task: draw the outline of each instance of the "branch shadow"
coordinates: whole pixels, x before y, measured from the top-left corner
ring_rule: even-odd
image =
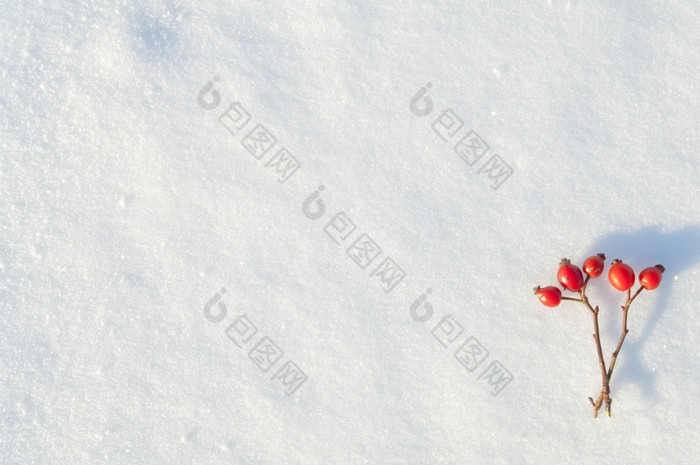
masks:
[[[663,263],[665,267],[664,280],[659,288],[652,293],[642,293],[639,298],[654,298],[652,310],[644,310],[644,315],[634,312],[637,299],[631,308],[628,327],[630,331],[620,354],[621,363],[617,365],[613,379],[614,384],[630,382],[638,386],[646,398],[659,401],[659,394],[655,386],[656,373],[645,366],[640,356],[653,331],[668,309],[669,298],[675,285],[672,278],[700,262],[700,225],[692,225],[668,232],[659,226],[651,226],[634,232],[624,231],[617,231],[604,235],[590,246],[588,256],[601,252],[607,255],[606,266],[616,257],[631,265],[637,274],[645,267]],[[615,290],[610,290],[610,294],[604,297],[620,302],[620,294],[614,295]],[[639,330],[633,325],[646,316],[643,327]],[[611,321],[620,319],[617,313],[611,312]],[[618,332],[614,337],[615,342],[619,336]],[[609,352],[605,360],[609,360]]]

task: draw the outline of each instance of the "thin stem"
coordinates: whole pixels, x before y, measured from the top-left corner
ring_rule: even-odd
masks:
[[[605,363],[600,340],[600,336],[598,316],[599,310],[597,306],[593,308],[585,295],[585,287],[586,282],[583,288],[579,291],[581,296],[581,301],[589,310],[592,313],[594,325],[594,332],[593,337],[595,341],[599,364],[601,372],[602,384],[601,391],[598,400],[594,403],[591,398],[589,398],[594,409],[594,418],[597,418],[597,414],[602,404],[602,400],[605,399],[607,404],[610,402],[609,393],[609,378]]]
[[[624,306],[621,307],[623,312],[623,317],[622,332],[615,350],[612,355],[607,376],[609,385],[620,350],[628,332],[627,323],[628,311],[633,301],[641,292],[645,288],[641,287],[631,296],[631,290],[627,290],[627,298]],[[602,390],[595,404],[591,398],[589,398],[590,402],[596,407],[600,408],[604,397]],[[606,399],[606,412],[609,417],[611,414],[611,400],[608,395]]]
[[[641,286],[632,297],[631,294],[631,290],[627,290],[627,299],[625,305],[622,306],[623,318],[622,330],[620,338],[614,352],[612,354],[609,366],[608,375],[608,382],[611,379],[618,356],[624,341],[629,331],[627,327],[628,311],[633,301],[641,292],[644,288]],[[609,416],[610,414],[610,405],[606,404],[606,410]]]
[[[585,291],[588,283],[590,279],[590,275],[586,274],[583,285],[580,291],[583,294],[585,294]]]
[[[594,337],[596,344],[597,354],[598,356],[602,379],[602,384],[600,396],[605,398],[607,404],[610,402],[609,391],[610,393],[608,372],[606,370],[600,339],[598,317],[599,310],[597,306],[593,314],[594,324]],[[594,417],[597,417],[597,413],[600,407],[600,403],[597,403],[595,407]]]

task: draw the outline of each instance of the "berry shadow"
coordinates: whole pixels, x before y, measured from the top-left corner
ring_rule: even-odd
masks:
[[[660,287],[651,292],[643,291],[630,307],[628,323],[629,333],[622,348],[611,386],[614,392],[616,384],[630,382],[638,386],[645,397],[658,400],[659,394],[655,386],[656,373],[645,366],[639,355],[643,350],[650,337],[652,332],[668,309],[669,299],[675,285],[674,277],[700,262],[700,225],[692,225],[673,231],[665,231],[661,226],[652,226],[634,232],[618,231],[604,235],[590,246],[587,256],[602,252],[606,254],[606,270],[602,276],[607,282],[607,272],[613,259],[618,258],[631,265],[637,276],[642,269],[657,264],[665,265],[666,270]],[[607,325],[610,330],[606,332],[606,340],[602,342],[607,364],[617,341],[621,327],[621,317],[619,308],[624,302],[623,293],[618,293],[608,285],[604,296]],[[633,289],[639,287],[636,281]],[[607,302],[616,302],[613,306]],[[601,304],[601,315],[604,310]]]

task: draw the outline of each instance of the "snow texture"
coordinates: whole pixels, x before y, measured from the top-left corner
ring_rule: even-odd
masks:
[[[697,306],[700,299],[700,156],[700,6],[694,1],[611,0],[254,2],[9,0],[0,23],[0,464],[562,464],[698,463],[700,404]],[[590,315],[575,302],[545,310],[532,295],[534,285],[552,285],[562,256],[578,263],[597,251],[625,261],[636,270],[662,262],[667,269],[660,289],[642,294],[630,310],[629,332],[612,381],[613,416],[594,419],[587,398],[601,389]],[[620,336],[622,296],[601,279],[590,283],[590,299],[601,306],[601,339],[607,357]]]

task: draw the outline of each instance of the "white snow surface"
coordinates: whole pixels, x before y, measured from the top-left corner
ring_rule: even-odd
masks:
[[[617,464],[698,463],[700,404],[698,348],[700,287],[700,141],[700,4],[694,1],[608,0],[255,2],[7,0],[0,25],[0,464]],[[594,419],[587,397],[597,397],[601,383],[590,314],[575,301],[545,309],[531,293],[534,285],[555,285],[558,261],[565,256],[578,264],[597,251],[630,264],[636,270],[662,262],[667,270],[659,290],[642,293],[630,308],[628,334],[611,381],[612,416]],[[600,306],[601,337],[607,362],[620,334],[623,293],[612,290],[605,276],[588,283],[590,300]]]

